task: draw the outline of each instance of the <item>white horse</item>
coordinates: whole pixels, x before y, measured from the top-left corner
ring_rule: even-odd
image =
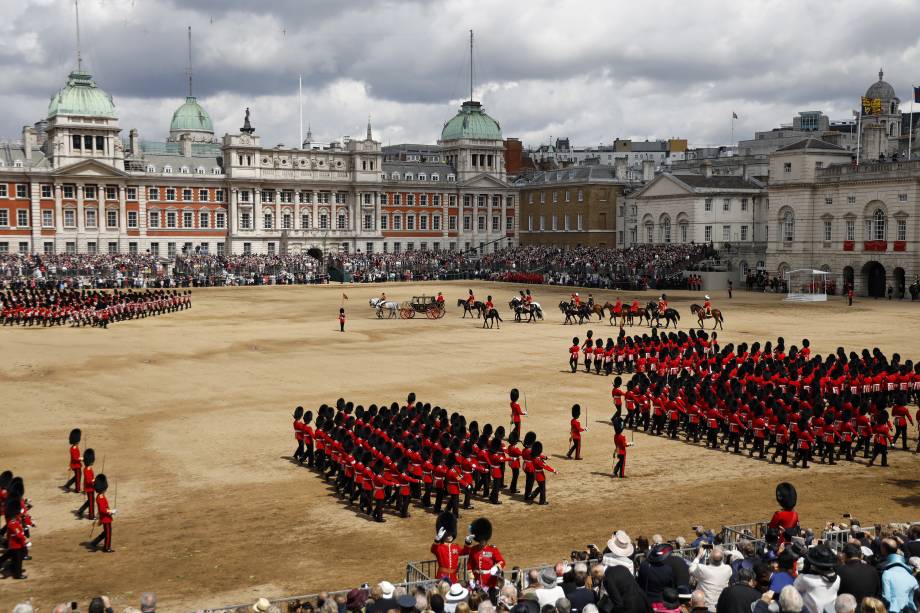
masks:
[[[388,301],[378,298],[370,298],[369,303],[370,307],[376,310],[377,318],[384,318],[384,311],[388,313],[388,318],[393,318],[397,317],[399,308],[399,303],[395,301]]]

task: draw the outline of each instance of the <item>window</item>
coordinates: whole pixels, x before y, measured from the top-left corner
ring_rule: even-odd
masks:
[[[288,212],[282,213],[282,229],[292,229],[292,214]]]
[[[264,220],[264,226],[263,224],[264,229],[272,229],[273,219],[273,217],[271,213],[265,213],[263,218]]]
[[[252,253],[252,247],[251,243],[247,242],[244,242],[243,247],[243,254],[248,255]]]
[[[479,232],[484,232],[485,230],[485,216],[478,216],[477,223],[477,228]]]
[[[704,202],[704,209],[707,213],[712,211],[712,198],[706,198]]]
[[[552,201],[553,203],[557,203],[558,201],[558,192],[555,192],[555,190],[552,194]]]
[[[177,228],[177,213],[174,211],[167,211],[166,216],[166,228]]]
[[[160,215],[159,211],[149,211],[149,221],[148,226],[153,229],[159,228],[160,224]]]
[[[471,216],[464,216],[463,219],[463,231],[471,231],[472,227],[472,225]]]
[[[824,220],[823,225],[823,238],[824,242],[830,242],[832,239],[832,220]]]
[[[783,218],[781,232],[783,242],[791,242],[794,238],[795,220],[794,215],[791,211],[787,211]]]
[[[855,221],[849,218],[846,222],[846,233],[845,240],[850,241],[855,241]]]
[[[165,165],[163,168],[163,172],[167,174],[171,174],[172,172],[172,167],[169,165]]]
[[[551,218],[551,228],[554,232],[558,229],[557,219],[557,215],[552,215]]]
[[[183,228],[192,228],[194,225],[194,217],[193,212],[189,211],[184,211],[182,216],[183,222]]]
[[[438,215],[434,215],[432,218],[432,230],[440,230],[441,228],[441,217]]]
[[[272,256],[276,255],[275,254],[275,243],[270,241],[267,245],[267,255]]]
[[[880,209],[876,209],[872,217],[871,239],[872,240],[886,240],[886,217],[884,212]]]
[[[662,225],[662,242],[667,243],[671,243],[671,224],[669,219],[665,219]]]
[[[9,226],[9,213],[7,209],[0,209],[0,226],[5,227]]]
[[[126,199],[129,201],[137,201],[137,187],[128,187],[126,190]]]
[[[712,226],[707,224],[704,228],[704,242],[711,242],[712,240]]]
[[[154,201],[159,200],[159,190],[158,188],[152,187],[153,188],[149,188],[149,200],[153,200]]]
[[[240,225],[241,229],[252,229],[252,214],[249,212],[242,212],[240,218]]]
[[[89,209],[85,209],[85,221],[86,227],[91,228],[97,227],[97,210],[93,208]]]
[[[833,204],[833,198],[830,194],[826,194],[824,199],[825,203],[825,204],[829,206]]]
[[[384,193],[380,194],[379,198],[381,206],[382,205],[387,205],[388,203],[388,194]]]
[[[274,200],[274,192],[271,190],[261,190],[261,203],[272,203]]]
[[[329,228],[329,216],[327,212],[322,212],[319,216],[319,228],[324,230]]]
[[[570,202],[571,198],[571,196],[570,191],[566,190],[565,193],[564,198],[565,202]]]
[[[96,136],[95,139],[96,150],[100,151],[104,151],[104,137],[100,136]]]
[[[250,202],[250,193],[248,190],[244,190],[239,192],[239,196],[238,197],[240,202],[246,202],[246,203]]]
[[[425,215],[421,215],[419,218],[419,230],[427,230],[428,228],[428,217]]]
[[[82,149],[82,139],[80,135],[73,135],[72,138],[72,147],[74,150],[78,150]]]
[[[108,242],[108,252],[109,254],[113,254],[118,253],[118,243],[116,242]]]
[[[91,241],[87,243],[87,253],[92,254],[96,254],[97,252],[97,244],[95,241]]]
[[[908,194],[906,193],[899,193],[898,196],[898,201],[901,202],[907,202],[908,200]]]
[[[401,215],[397,215],[393,215],[392,222],[392,230],[402,230],[402,219]]]
[[[28,198],[28,186],[24,184],[16,184],[16,194],[17,198],[21,199]]]
[[[427,206],[428,204],[428,198],[427,194],[421,194],[419,197],[419,205],[422,206]]]
[[[409,230],[414,230],[415,228],[415,216],[413,215],[407,215],[406,220],[406,229]]]
[[[449,216],[449,222],[448,229],[451,230],[456,230],[457,228],[457,216]]]
[[[727,212],[730,211],[730,205],[731,201],[729,198],[725,198],[724,200],[723,198],[723,211]]]
[[[500,230],[500,217],[496,216],[492,216],[492,231],[495,232]]]
[[[201,202],[208,202],[209,198],[209,191],[206,189],[199,189],[198,192],[198,201]]]
[[[217,251],[217,255],[224,255],[225,253],[225,244],[222,242],[217,242],[216,245]]]
[[[527,230],[529,231],[533,231],[533,216],[529,215],[527,219]]]
[[[43,184],[41,187],[41,198],[53,198],[52,192],[53,194],[51,185]]]
[[[224,229],[226,226],[226,216],[224,212],[217,212],[215,216],[215,227],[219,229]]]
[[[68,254],[75,254],[76,252],[76,243],[72,241],[69,241],[65,243],[65,252]]]
[[[847,204],[849,205],[853,205],[856,203],[856,199],[854,195],[848,195],[847,198]]]
[[[199,214],[199,228],[209,228],[210,222],[210,216],[209,212],[205,211],[201,211]]]
[[[438,173],[432,173],[431,177],[431,181],[433,182],[437,182],[440,180],[439,175]]]
[[[896,240],[901,241],[906,241],[907,225],[906,219],[897,219],[896,221],[897,229]]]
[[[176,192],[175,188],[167,188],[166,191],[166,200],[169,201],[175,201],[176,199]]]
[[[52,210],[42,210],[42,226],[48,228],[54,226],[54,218]]]
[[[73,199],[75,196],[75,187],[72,185],[63,185],[63,198],[69,199]],[[0,185],[0,196],[6,197],[6,185]]]
[[[76,211],[73,209],[64,209],[63,213],[64,217],[64,226],[68,228],[72,228],[76,226]],[[0,223],[0,225],[5,225],[4,223]]]
[[[419,173],[418,176],[418,180],[421,181],[426,181],[427,179],[427,175],[424,173]]]
[[[167,244],[167,257],[172,258],[176,256],[177,249],[176,248],[176,243],[174,242],[170,242],[168,243]]]
[[[95,186],[90,186],[86,185],[88,186],[84,186],[84,200],[96,200],[96,190]]]
[[[579,231],[583,230],[583,216],[579,213],[576,218],[576,226]],[[508,216],[509,228],[510,230],[510,225],[514,218]],[[668,225],[668,242],[670,242],[670,225]]]
[[[454,182],[455,180],[455,175],[453,174],[448,174],[447,179],[448,182]]]
[[[577,199],[580,203],[581,202],[584,200],[584,191],[579,189],[577,193]]]
[[[380,229],[382,230],[386,230],[388,225],[388,216],[384,214],[380,216]]]
[[[369,214],[365,214],[363,217],[363,230],[373,230],[373,215]]]
[[[653,228],[652,224],[648,223],[650,224],[646,224],[646,233],[647,243],[652,243],[653,241]]]
[[[118,225],[118,211],[113,209],[106,210],[106,222],[107,228],[116,228]]]
[[[746,225],[741,225],[740,230],[740,240],[743,241],[747,241],[748,239],[748,226]]]
[[[17,227],[29,227],[29,217],[27,209],[17,209]]]
[[[294,192],[290,190],[283,190],[280,195],[282,203],[293,203],[294,199]]]
[[[49,255],[50,255],[54,253],[54,243],[52,242],[44,242],[43,245],[43,250],[44,254]]]
[[[683,244],[687,242],[688,234],[688,223],[682,223],[679,225],[680,233],[680,240]]]
[[[545,218],[542,214],[539,218],[539,229],[540,231],[544,231],[545,227]]]
[[[394,194],[393,200],[393,204],[397,206],[402,204],[401,203],[401,194]]]
[[[106,192],[105,198],[108,200],[117,200],[117,192],[115,187],[109,186],[105,188]]]
[[[158,257],[160,252],[159,249],[159,243],[157,242],[153,242],[151,243],[150,244],[150,252],[154,257]]]
[[[128,228],[138,228],[138,213],[135,211],[127,211],[127,224]]]
[[[748,199],[746,198],[742,198],[741,201],[741,211],[743,211],[743,212],[748,210]]]
[[[215,201],[218,202],[224,202],[224,190],[222,189],[217,189],[215,192]],[[222,245],[222,243],[218,243],[218,245]]]
[[[791,173],[792,167],[792,166],[791,162],[785,162],[783,166],[784,172],[785,173]]]
[[[337,223],[336,228],[340,230],[347,229],[347,216],[345,212],[340,211],[337,215]]]
[[[413,194],[407,194],[406,201],[407,206],[414,206],[415,202],[415,195]]]

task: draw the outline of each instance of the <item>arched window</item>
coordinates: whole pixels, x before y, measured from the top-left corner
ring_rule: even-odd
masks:
[[[783,217],[782,226],[782,236],[784,241],[790,242],[794,239],[795,221],[793,211],[787,211]]]
[[[874,211],[871,221],[871,226],[869,235],[871,240],[886,240],[886,216],[884,212],[880,207]]]
[[[646,225],[647,243],[652,243],[653,241],[653,225],[650,223]]]

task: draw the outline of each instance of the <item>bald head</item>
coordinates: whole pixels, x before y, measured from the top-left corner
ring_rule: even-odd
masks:
[[[705,600],[705,593],[701,590],[695,590],[691,595],[690,604],[691,608],[704,608],[707,606]]]
[[[723,549],[719,547],[715,547],[712,551],[709,559],[711,565],[717,566],[722,564],[724,560],[725,555]]]
[[[57,605],[52,609],[52,613],[69,613],[70,609],[70,605],[66,603],[62,603]]]

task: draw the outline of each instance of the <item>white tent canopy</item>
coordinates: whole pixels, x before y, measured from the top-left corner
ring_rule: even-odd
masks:
[[[786,301],[809,302],[827,301],[827,278],[831,273],[826,271],[811,269],[797,269],[785,273],[788,290]]]

